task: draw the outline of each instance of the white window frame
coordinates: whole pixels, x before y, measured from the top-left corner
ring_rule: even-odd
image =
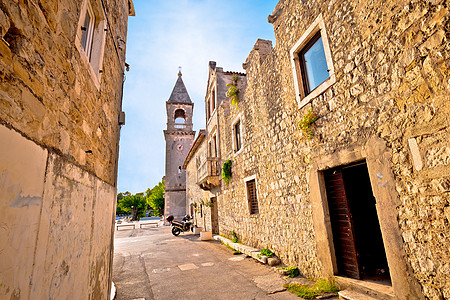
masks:
[[[258,199],[260,199],[259,196],[258,182],[257,181],[256,174],[244,178],[244,183],[245,187],[247,204],[248,208],[248,211],[250,215],[259,215],[260,213],[260,207]],[[256,199],[258,206],[258,213],[251,213],[251,209],[249,199],[248,189],[247,186],[247,182],[252,180],[255,180],[256,198]]]
[[[298,102],[299,108],[301,108],[310,102],[314,98],[315,98],[324,92],[335,83],[336,79],[335,72],[330,49],[325,25],[322,14],[319,15],[290,50],[290,55],[294,80],[294,84],[297,102]],[[321,36],[329,73],[329,77],[312,91],[308,95],[304,95],[300,63],[298,55],[301,51],[308,43],[319,31]]]
[[[244,146],[243,129],[243,121],[242,114],[240,114],[233,120],[232,125],[232,140],[233,150],[234,156],[235,156],[242,152]],[[235,126],[239,121],[240,123],[240,140],[241,144],[239,149],[237,151],[236,147],[237,148],[235,137]]]
[[[105,14],[100,0],[84,0],[82,4],[76,34],[75,45],[80,54],[80,58],[87,69],[97,89],[100,89],[101,76],[103,72],[102,68],[105,48],[107,23]],[[89,14],[91,18],[91,22],[89,24],[89,28],[86,28],[88,35],[86,39],[86,50],[82,44],[82,40],[83,30],[80,28],[85,26],[84,25],[86,14]]]
[[[207,124],[209,124],[213,116],[217,109],[217,93],[216,80],[214,79],[210,85],[210,86],[207,93],[206,100],[206,106],[205,110],[207,119]],[[214,107],[214,108],[211,107],[215,106]]]
[[[84,15],[85,18],[87,14],[88,16],[89,14],[90,21],[86,29],[85,28],[86,34],[86,38],[85,45],[82,45],[83,47],[84,52],[90,62],[91,57],[91,53],[93,41],[93,33],[94,29],[95,21],[96,18],[91,6],[90,2],[87,2],[87,7],[86,12]],[[83,20],[83,26],[85,22]]]

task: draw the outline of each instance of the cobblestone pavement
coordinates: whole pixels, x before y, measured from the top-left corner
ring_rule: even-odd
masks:
[[[159,227],[157,228],[131,229],[120,229],[115,236],[115,249],[113,269],[113,279],[117,289],[116,300],[183,299],[301,299],[281,288],[285,280],[271,268],[258,263],[254,260],[243,255],[233,255],[233,251],[216,241],[200,241],[197,236],[190,233],[185,233],[175,238],[170,232],[170,227]]]

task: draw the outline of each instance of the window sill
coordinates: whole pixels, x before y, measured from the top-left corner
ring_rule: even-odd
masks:
[[[241,148],[237,151],[233,153],[233,157],[235,157],[240,154],[243,150],[243,149],[242,145]]]
[[[329,78],[322,83],[315,89],[309,94],[305,97],[301,99],[299,95],[297,93],[297,99],[299,103],[299,108],[301,108],[311,102],[311,100],[317,97],[323,93],[328,89],[335,83],[336,79],[334,72],[333,74],[331,74]]]

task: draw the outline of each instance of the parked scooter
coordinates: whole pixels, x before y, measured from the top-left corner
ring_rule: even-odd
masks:
[[[182,220],[182,222],[176,221],[175,221],[173,216],[171,215],[170,215],[165,219],[171,224],[172,228],[172,233],[174,236],[178,236],[181,232],[185,232],[190,230],[193,231],[194,225],[192,221],[192,217],[188,215],[185,216]]]

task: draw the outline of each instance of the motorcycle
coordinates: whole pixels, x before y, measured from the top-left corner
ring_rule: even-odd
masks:
[[[172,228],[172,233],[174,236],[178,236],[181,232],[185,232],[190,230],[193,231],[194,225],[192,221],[190,220],[194,219],[191,216],[187,215],[182,219],[182,222],[176,221],[175,221],[173,216],[171,215],[166,218],[166,220],[171,224]]]

